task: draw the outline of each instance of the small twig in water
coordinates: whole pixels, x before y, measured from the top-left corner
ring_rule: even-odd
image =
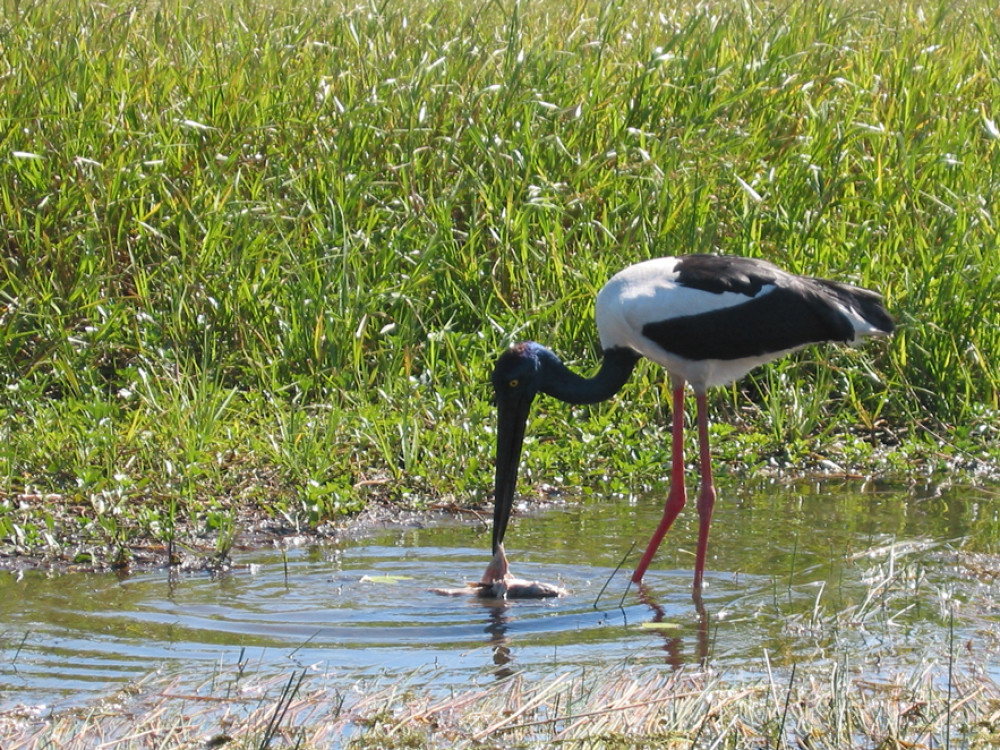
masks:
[[[30,637],[32,631],[26,630],[14,653],[10,663],[16,673],[17,671],[16,662],[29,637]]]
[[[954,638],[955,634],[954,623],[954,600],[952,600],[950,609],[949,624],[949,643],[948,666],[948,680],[946,704],[945,741],[945,750],[950,750],[951,725],[952,711],[952,702],[954,655]]]
[[[603,585],[596,598],[593,604],[594,609],[598,609],[598,603],[615,575],[620,571],[636,546],[635,540],[633,540],[632,544],[619,563]],[[628,586],[625,591],[628,592]]]
[[[288,658],[290,658],[300,650],[308,645],[319,635],[321,631],[317,630],[288,654]]]
[[[791,699],[797,664],[793,664],[786,693],[785,701],[781,720],[775,740],[775,747],[780,747],[785,745],[784,738],[784,730]]]
[[[797,530],[793,545],[790,568],[788,577],[788,581],[786,593],[788,600],[791,601],[792,595],[793,579],[795,574],[795,570],[799,540],[799,535]]]
[[[267,750],[293,701],[305,677],[306,671],[302,670],[296,681],[296,672],[292,672],[279,698],[272,715],[258,745],[259,750]]]

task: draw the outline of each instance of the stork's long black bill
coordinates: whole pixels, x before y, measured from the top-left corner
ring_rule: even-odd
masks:
[[[503,541],[512,509],[526,424],[532,400],[531,396],[519,395],[498,401],[498,413],[494,502],[494,518],[492,548],[494,555]]]

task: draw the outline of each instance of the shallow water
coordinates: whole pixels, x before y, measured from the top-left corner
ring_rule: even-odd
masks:
[[[689,507],[666,539],[642,589],[628,586],[629,566],[611,577],[624,554],[637,541],[628,565],[634,564],[659,516],[663,494],[568,503],[514,519],[506,545],[515,575],[562,584],[571,594],[562,599],[500,603],[435,595],[427,589],[477,580],[489,559],[489,529],[475,521],[447,521],[405,530],[387,530],[344,545],[236,554],[237,570],[221,576],[148,573],[120,579],[112,574],[0,574],[0,709],[18,705],[60,707],[84,704],[159,669],[182,686],[200,684],[220,665],[261,673],[299,668],[322,672],[332,683],[345,685],[434,667],[436,689],[515,674],[544,675],[570,666],[603,668],[621,664],[707,667],[736,676],[763,657],[773,664],[849,658],[858,669],[888,671],[947,658],[955,643],[973,644],[978,659],[998,681],[1000,632],[997,614],[1000,538],[996,490],[916,488],[829,481],[723,487],[713,527],[702,618],[690,594],[697,513]]]

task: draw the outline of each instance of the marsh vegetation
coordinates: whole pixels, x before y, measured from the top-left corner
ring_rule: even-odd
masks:
[[[695,251],[763,256],[797,272],[833,277],[881,290],[900,327],[893,340],[861,350],[810,349],[713,395],[715,457],[723,475],[826,473],[980,480],[997,474],[1000,339],[997,197],[1000,178],[1000,20],[989,2],[689,2],[385,2],[23,2],[3,0],[0,34],[0,538],[4,565],[43,560],[94,567],[183,562],[185,549],[222,560],[251,521],[278,534],[314,531],[378,502],[397,506],[476,505],[489,493],[493,420],[487,377],[497,352],[514,338],[542,339],[582,371],[597,360],[592,296],[614,271],[641,258]],[[651,488],[666,474],[668,403],[659,368],[644,365],[614,403],[581,409],[539,402],[525,455],[522,490],[549,485],[586,499]]]

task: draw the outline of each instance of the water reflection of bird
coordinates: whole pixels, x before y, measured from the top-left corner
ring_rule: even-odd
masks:
[[[686,501],[683,452],[684,388],[689,383],[696,395],[701,477],[701,487],[697,502],[699,525],[694,584],[696,594],[702,586],[710,524],[716,496],[710,462],[706,392],[709,387],[731,383],[759,365],[815,342],[856,343],[865,337],[891,334],[895,327],[877,292],[838,282],[790,274],[761,259],[710,255],[693,255],[654,259],[624,268],[601,289],[596,299],[596,319],[603,351],[603,361],[597,375],[586,379],[570,371],[551,350],[533,341],[518,343],[499,356],[492,378],[498,411],[493,549],[494,557],[482,580],[489,583],[509,575],[502,545],[511,510],[529,407],[539,392],[572,404],[596,403],[613,397],[623,386],[642,355],[664,366],[671,378],[673,410],[671,485],[662,518],[631,579],[640,582],[662,539]]]

